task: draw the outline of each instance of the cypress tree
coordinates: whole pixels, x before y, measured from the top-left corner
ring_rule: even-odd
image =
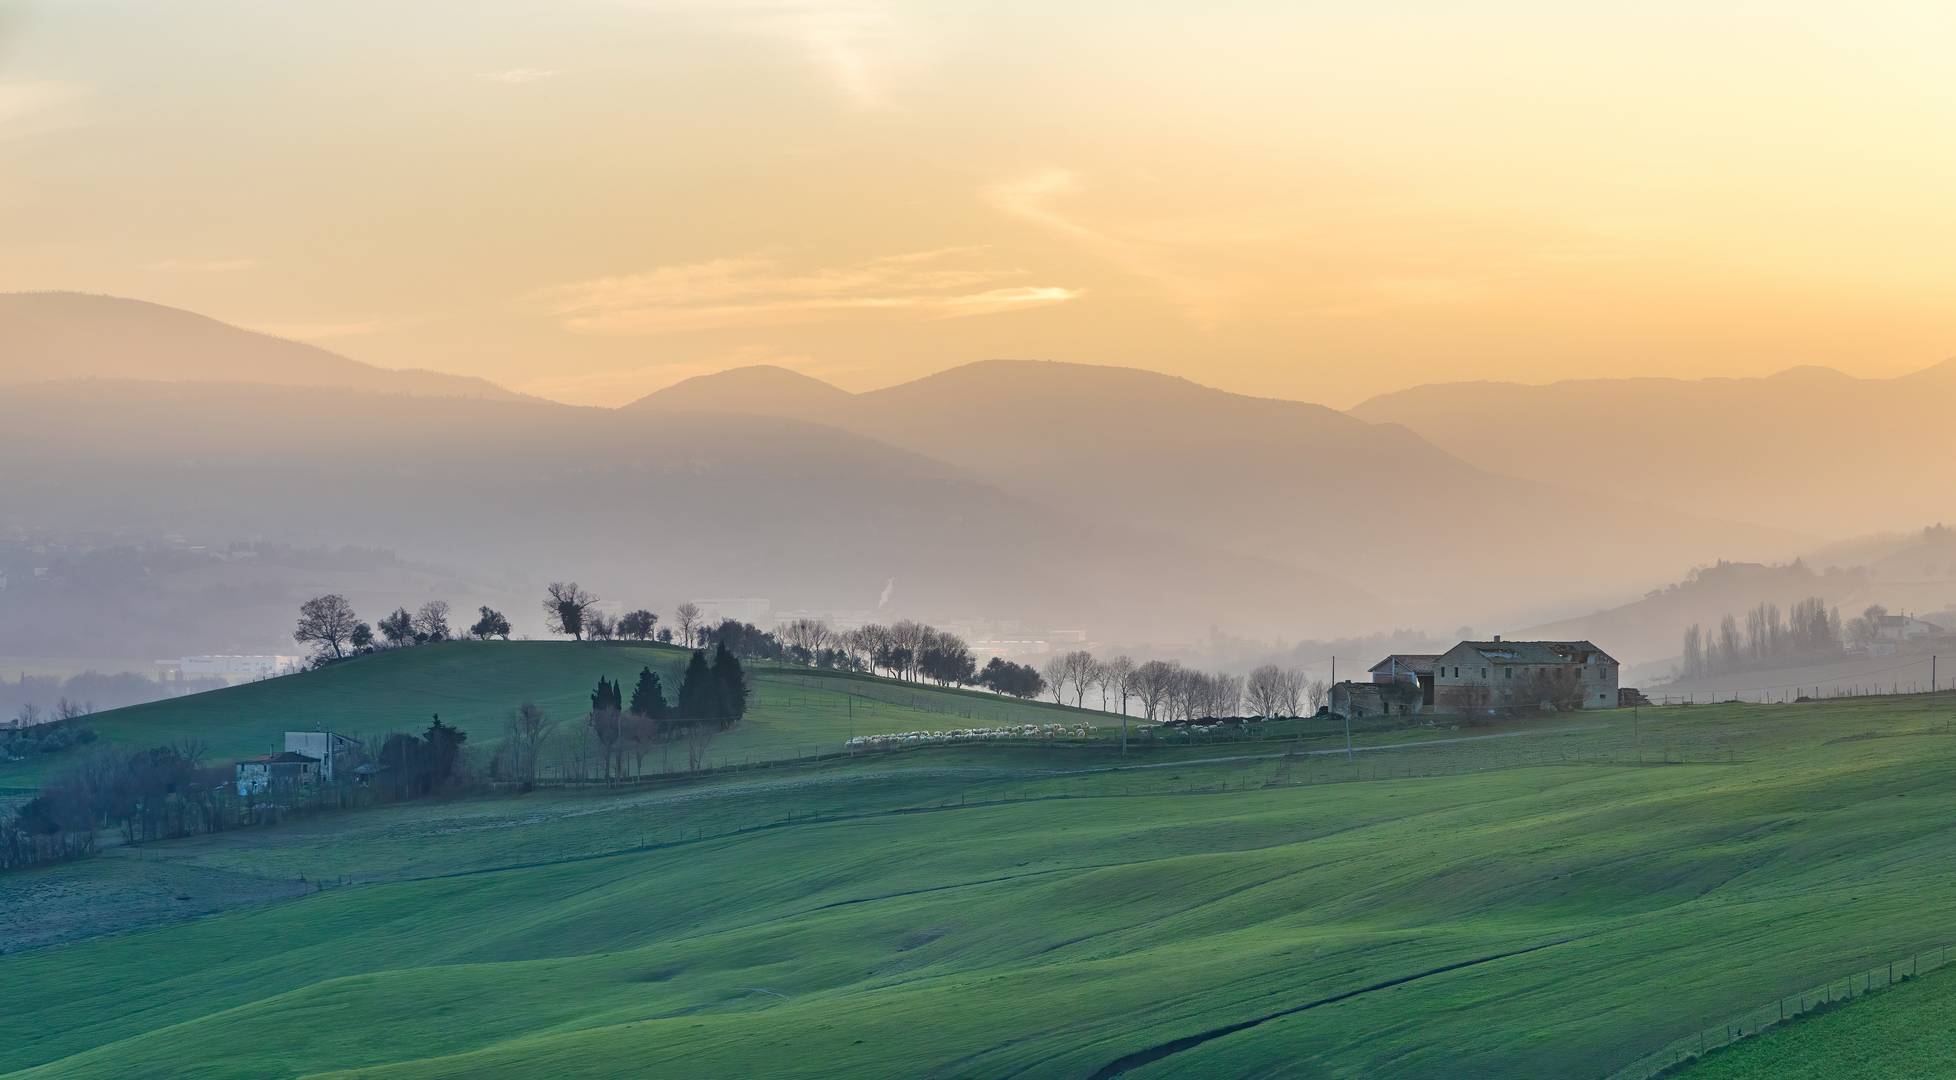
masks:
[[[630,713],[650,719],[664,719],[669,713],[663,695],[663,689],[660,677],[647,666],[642,669],[631,698]]]
[[[717,647],[712,666],[712,673],[719,692],[721,710],[719,715],[726,727],[733,727],[744,715],[749,694],[749,689],[740,660],[722,644]]]
[[[612,682],[602,676],[598,685],[591,696],[592,712],[622,711],[622,695],[621,684]]]
[[[704,651],[694,650],[685,670],[677,697],[677,716],[681,719],[695,721],[718,718],[721,705],[721,696],[719,686],[710,669]]]

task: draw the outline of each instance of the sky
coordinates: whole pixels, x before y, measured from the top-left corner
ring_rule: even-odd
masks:
[[[987,357],[1039,358],[1148,367],[1238,391],[1346,406],[1405,385],[1467,379],[1749,375],[1816,363],[1867,376],[1899,375],[1956,354],[1956,5],[1941,3],[1220,2],[1208,4],[791,0],[0,1],[0,290],[72,289],[148,299],[331,348],[370,363],[472,374],[565,402],[615,405],[694,374],[766,361],[862,390]]]

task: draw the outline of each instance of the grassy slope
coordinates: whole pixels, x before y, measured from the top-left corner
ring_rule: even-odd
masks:
[[[327,728],[359,737],[394,730],[421,730],[434,713],[468,731],[477,743],[499,739],[505,718],[519,702],[534,701],[560,720],[571,721],[588,709],[590,692],[600,675],[624,680],[628,689],[643,665],[660,671],[669,700],[675,692],[687,652],[668,646],[555,642],[456,642],[381,653],[307,673],[101,713],[88,720],[103,739],[131,745],[153,745],[189,735],[201,738],[218,761],[263,752],[289,729]],[[755,696],[744,727],[715,743],[715,761],[796,756],[838,747],[849,735],[999,723],[1078,722],[1084,714],[1047,703],[1015,702],[989,694],[896,684],[884,679],[761,665],[754,670]],[[0,787],[29,787],[74,759],[73,754],[0,764]]]
[[[363,1066],[382,1076],[612,1075],[666,1068],[695,1075],[1082,1075],[1166,1041],[1273,1017],[1136,1068],[1127,1075],[1597,1075],[1736,1009],[1956,933],[1956,882],[1943,871],[1956,843],[1944,826],[1956,806],[1956,742],[1919,702],[1860,702],[1821,706],[1688,709],[1642,716],[1646,750],[1692,743],[1702,764],[1641,767],[1593,760],[1623,747],[1627,716],[1520,751],[1515,740],[1378,753],[1421,775],[1359,783],[1282,783],[1337,777],[1342,761],[1251,761],[1042,777],[1024,753],[928,754],[646,792],[411,806],[351,816],[337,838],[322,823],[152,847],[140,857],[285,878],[302,866],[364,883],[219,917],[0,958],[0,1011],[12,1015],[0,1069],[46,1064],[27,1075],[284,1076]]]
[[[1956,1053],[1956,971],[1942,969],[1815,1016],[1810,1016],[1720,1050],[1683,1072],[1691,1080],[1819,1080],[1887,1080],[1949,1076]]]

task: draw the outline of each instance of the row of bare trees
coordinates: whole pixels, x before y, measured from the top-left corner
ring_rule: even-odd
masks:
[[[1688,679],[1837,659],[1845,653],[1844,631],[1838,610],[1828,608],[1818,596],[1797,601],[1785,615],[1776,603],[1762,602],[1740,616],[1726,614],[1711,633],[1695,622],[1684,632],[1678,676]],[[1845,636],[1859,646],[1873,641],[1885,609],[1876,604],[1847,626]]]
[[[1324,704],[1327,688],[1321,680],[1309,681],[1301,670],[1264,665],[1245,675],[1201,671],[1173,661],[1153,660],[1138,664],[1126,654],[1102,661],[1087,650],[1074,650],[1049,658],[1041,672],[1055,701],[1084,708],[1089,695],[1097,692],[1101,709],[1128,715],[1131,702],[1139,706],[1142,717],[1151,722],[1170,722],[1249,715],[1267,718],[1304,716],[1307,703],[1312,714]]]

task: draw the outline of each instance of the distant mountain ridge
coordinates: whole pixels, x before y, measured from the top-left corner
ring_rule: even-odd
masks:
[[[1837,534],[1916,528],[1925,522],[1956,518],[1956,438],[1948,417],[1956,405],[1956,359],[1887,380],[1856,378],[1827,368],[1797,367],[1766,377],[1693,380],[1646,378],[1573,380],[1543,385],[1485,382],[1431,384],[1373,398],[1351,411],[1364,420],[1401,425],[1470,462],[1498,472],[1546,481],[1566,473],[1571,452],[1611,479],[1612,490],[1624,497],[1678,510],[1802,531]]]
[[[1031,626],[1088,625],[1114,640],[1196,641],[1211,633],[1286,639],[1424,625],[1518,625],[1620,600],[1712,557],[1780,559],[1800,545],[1786,533],[1689,514],[1663,514],[1615,494],[1609,476],[1581,468],[1547,480],[1520,479],[1461,460],[1411,430],[1312,404],[1239,395],[1147,370],[1052,362],[989,360],[859,395],[779,367],[740,368],[685,381],[618,410],[575,407],[515,395],[477,380],[385,370],[157,305],[70,294],[0,296],[0,325],[11,385],[0,397],[0,453],[17,466],[0,476],[0,496],[24,523],[111,529],[121,522],[198,535],[380,545],[461,565],[544,576],[589,572],[653,595],[766,595],[792,607],[863,609],[895,577],[905,611],[926,617],[978,617]]]
[[[690,379],[625,407],[630,411],[762,412],[766,402],[791,402],[788,414],[848,430],[958,466],[1000,488],[1064,509],[1362,583],[1400,611],[1426,611],[1436,620],[1485,622],[1612,599],[1722,552],[1788,555],[1799,545],[1785,532],[1680,514],[1661,521],[1653,511],[1604,494],[1588,475],[1567,474],[1554,481],[1524,481],[1467,463],[1399,425],[1374,423],[1318,405],[1230,393],[1177,377],[1135,369],[1044,361],[993,360],[967,364],[889,388],[852,395],[783,369],[743,369]]]
[[[0,385],[61,379],[94,378],[243,383],[351,388],[376,392],[512,400],[525,398],[486,380],[422,370],[390,370],[355,361],[320,348],[237,327],[186,311],[138,300],[79,293],[0,293]]]

